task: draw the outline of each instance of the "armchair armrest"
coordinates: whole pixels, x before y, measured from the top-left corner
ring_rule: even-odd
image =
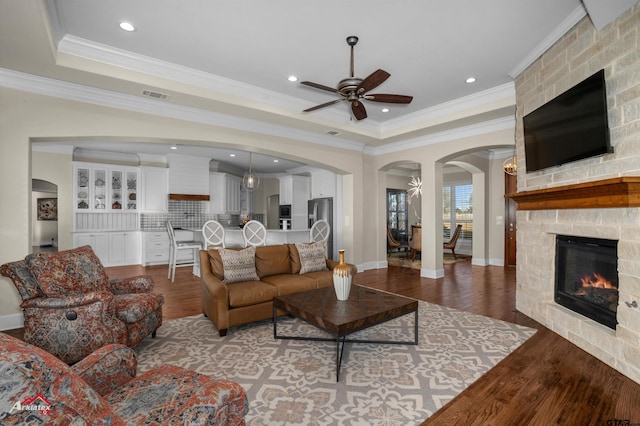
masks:
[[[56,297],[40,297],[26,300],[20,305],[24,309],[34,308],[45,309],[69,309],[89,305],[97,302],[104,303],[106,310],[114,311],[114,296],[107,292],[88,292],[90,293]]]
[[[229,297],[227,285],[217,278],[214,274],[211,268],[207,252],[201,249],[200,253],[201,269],[200,273],[201,287],[201,301],[203,313],[209,317],[219,331],[221,336],[224,336],[229,326]]]
[[[111,279],[109,281],[109,291],[117,295],[137,293],[151,293],[154,289],[154,283],[151,277],[147,275],[140,275],[142,276],[137,276],[125,278]]]
[[[95,390],[104,397],[117,388],[125,384],[136,377],[137,361],[137,357],[134,350],[124,345],[118,344],[111,344],[102,347],[72,366],[72,369],[77,373]]]

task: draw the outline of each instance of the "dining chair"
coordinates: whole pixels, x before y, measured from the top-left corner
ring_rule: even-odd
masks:
[[[403,251],[408,252],[409,248],[409,243],[405,241],[400,242],[398,241],[394,238],[390,228],[388,224],[387,226],[388,249],[388,254],[389,254],[395,249],[399,251]]]
[[[166,226],[170,241],[169,267],[168,276],[173,283],[175,279],[175,271],[177,266],[192,266],[197,270],[199,257],[199,251],[202,247],[201,242],[193,240],[187,241],[177,241],[175,235],[174,229],[169,220],[167,221]],[[193,261],[179,264],[177,262],[178,252],[181,250],[192,250],[194,256]]]
[[[213,220],[209,220],[203,225],[202,232],[204,243],[204,249],[206,250],[209,246],[220,247],[225,248],[225,231],[223,226],[220,222]]]
[[[462,228],[462,224],[458,224],[455,230],[453,235],[449,241],[443,243],[443,248],[446,249],[450,249],[455,260],[456,258],[455,249],[457,242],[457,241],[460,236]]]
[[[255,220],[251,220],[245,224],[242,230],[245,243],[245,247],[250,246],[262,246],[266,245],[266,241],[267,233],[265,226],[260,222]]]
[[[314,242],[327,241],[329,237],[330,233],[330,226],[327,220],[317,220],[312,226],[310,230],[310,242]]]

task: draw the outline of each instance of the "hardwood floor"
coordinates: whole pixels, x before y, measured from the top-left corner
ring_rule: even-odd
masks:
[[[515,310],[515,270],[498,267],[471,266],[469,260],[445,266],[445,278],[435,280],[419,277],[418,271],[399,267],[366,271],[356,276],[355,283],[535,328],[539,330],[533,337],[452,401],[429,418],[423,425],[618,425],[640,423],[640,385],[634,382],[531,319]],[[167,266],[106,268],[110,278],[147,274],[152,276],[156,284],[156,290],[165,296],[164,320],[201,314],[199,279],[191,275],[190,268],[178,268],[174,284],[167,280]],[[22,330],[16,330],[12,334],[20,336]]]

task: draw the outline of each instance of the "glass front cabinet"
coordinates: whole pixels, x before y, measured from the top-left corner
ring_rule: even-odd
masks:
[[[137,168],[127,167],[116,167],[87,163],[75,163],[74,168],[74,207],[75,211],[96,212],[115,212],[122,211],[137,212],[138,206],[139,172]]]

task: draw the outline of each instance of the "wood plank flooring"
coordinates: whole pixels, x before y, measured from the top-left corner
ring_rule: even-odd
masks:
[[[486,267],[472,266],[468,260],[445,266],[445,278],[435,280],[419,277],[418,271],[400,267],[366,271],[357,275],[355,281],[359,284],[535,328],[539,330],[533,337],[452,401],[425,421],[424,425],[616,425],[640,423],[640,385],[634,382],[531,319],[515,310],[515,270],[499,267]],[[167,280],[167,266],[106,268],[110,278],[147,274],[152,276],[156,284],[156,290],[165,296],[164,320],[201,314],[199,278],[192,277],[190,267],[178,268],[174,284]],[[22,330],[14,330],[12,334],[20,336]]]

